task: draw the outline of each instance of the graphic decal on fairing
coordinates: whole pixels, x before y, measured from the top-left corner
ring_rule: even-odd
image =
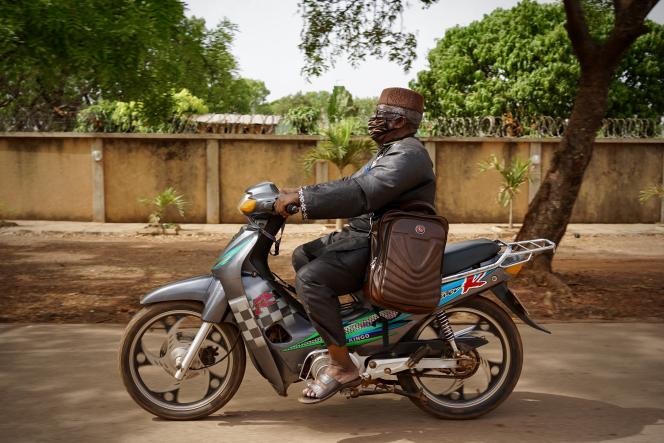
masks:
[[[346,336],[347,346],[351,347],[382,339],[383,332],[382,322],[378,321],[378,315],[372,312],[350,323],[344,323],[344,329]],[[484,286],[488,283],[485,279],[494,271],[489,271],[476,274],[447,283],[441,287],[441,299],[438,306],[445,305],[459,296],[464,295]],[[390,321],[388,327],[390,331],[398,328],[408,323],[410,314],[396,312],[396,311],[385,310],[380,312],[381,317]],[[299,342],[282,350],[289,351],[323,345],[323,341],[318,333],[314,333]]]
[[[237,253],[251,238],[250,237],[242,241],[232,248],[228,250],[222,255],[218,259],[217,263],[214,265],[213,269],[216,269],[224,265],[234,257]]]
[[[465,277],[462,288],[462,294],[466,293],[472,289],[477,288],[484,286],[487,282],[482,280],[488,273],[484,272],[480,274],[475,274],[469,277]]]
[[[438,306],[442,306],[450,302],[460,296],[464,295],[473,290],[485,286],[488,282],[484,279],[489,276],[493,271],[484,272],[476,274],[460,279],[449,282],[441,286],[441,299]]]
[[[278,296],[271,291],[266,291],[255,297],[249,297],[253,308],[253,312],[258,322],[264,329],[279,321],[283,321],[285,326],[291,326],[294,322],[294,314],[287,302],[283,298]]]
[[[268,307],[277,303],[272,292],[263,292],[252,300],[255,315],[260,316],[263,309]]]
[[[346,337],[347,346],[351,347],[371,342],[382,339],[382,325],[377,314],[372,313],[355,320],[349,323],[345,322],[344,329]],[[386,310],[380,312],[380,317],[389,321],[388,330],[396,329],[408,323],[407,319],[411,314],[401,313],[394,311]],[[320,336],[317,332],[297,343],[283,350],[285,352],[325,344]]]

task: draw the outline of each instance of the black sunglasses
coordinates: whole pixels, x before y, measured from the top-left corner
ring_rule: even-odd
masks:
[[[374,115],[370,117],[372,119],[379,118],[396,119],[400,117],[404,117],[404,115],[396,112],[384,111],[377,111]]]

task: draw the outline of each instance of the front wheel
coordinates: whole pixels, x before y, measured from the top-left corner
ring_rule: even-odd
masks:
[[[246,359],[243,341],[237,326],[226,323],[213,325],[202,344],[182,382],[175,379],[176,360],[183,358],[201,325],[201,313],[202,307],[199,303],[182,301],[178,302],[165,302],[147,306],[137,313],[124,330],[119,358],[119,366],[123,382],[130,396],[142,407],[154,415],[171,420],[190,420],[204,417],[216,411],[231,399],[239,387],[244,375]]]
[[[521,372],[523,357],[523,350],[519,332],[509,315],[495,303],[483,297],[474,297],[445,311],[456,337],[467,336],[483,337],[487,343],[473,350],[461,351],[465,361],[463,370],[456,372],[445,370],[434,370],[423,372],[412,371],[398,375],[399,382],[405,391],[414,395],[410,397],[415,404],[425,411],[439,418],[450,419],[470,419],[478,417],[496,408],[510,395],[517,383]],[[433,315],[423,323],[416,334],[416,340],[438,339],[438,324]]]

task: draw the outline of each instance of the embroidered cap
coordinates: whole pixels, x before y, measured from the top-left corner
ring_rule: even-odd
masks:
[[[378,101],[378,105],[385,105],[403,108],[415,111],[419,113],[423,113],[424,107],[424,99],[422,95],[412,90],[404,88],[392,87],[394,88],[387,88],[383,90]]]

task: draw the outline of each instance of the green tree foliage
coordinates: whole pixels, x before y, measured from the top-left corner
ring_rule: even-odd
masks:
[[[320,117],[320,109],[304,105],[302,105],[289,109],[285,116],[286,121],[294,130],[298,134],[315,134],[318,129]]]
[[[357,116],[360,121],[365,122],[375,113],[375,109],[378,101],[378,97],[371,97],[367,98],[355,98],[354,103],[358,110],[357,112]]]
[[[125,102],[100,100],[100,101],[79,112],[77,116],[76,132],[150,132],[146,121],[142,103],[134,101]]]
[[[326,109],[331,94],[327,91],[313,91],[304,93],[300,91],[300,92],[282,97],[262,106],[260,109],[262,113],[278,115],[286,115],[290,109],[300,106],[306,106],[321,110]]]
[[[429,116],[478,116],[512,114],[516,117],[543,115],[566,117],[570,114],[579,83],[580,68],[565,29],[566,14],[561,4],[540,4],[530,0],[524,0],[512,9],[498,9],[483,18],[466,26],[449,29],[428,56],[430,68],[420,72],[411,86],[424,94]],[[608,117],[655,117],[664,113],[664,26],[648,22],[650,31],[638,39],[621,62],[609,92]],[[600,41],[606,37],[613,26],[613,15],[610,8],[600,1],[586,2],[586,13],[592,35]]]
[[[203,20],[185,17],[183,3],[178,0],[49,0],[0,2],[0,122],[6,128],[17,130],[69,129],[72,125],[79,109],[102,100],[143,103],[143,111],[152,124],[167,120],[172,107],[170,91],[185,88],[204,100],[214,112],[240,111],[249,108],[266,97],[264,84],[237,78],[237,62],[229,50],[236,27],[225,19],[212,30],[207,30]]]
[[[304,20],[304,24],[301,34],[302,41],[299,47],[305,53],[306,63],[301,71],[307,76],[317,76],[334,66],[334,60],[344,55],[344,60],[355,66],[366,59],[367,55],[390,60],[398,63],[408,70],[415,56],[416,38],[415,34],[403,31],[398,25],[406,1],[400,0],[300,0],[300,10]],[[437,0],[420,0],[421,4],[428,5],[433,3]]]
[[[343,86],[334,86],[333,91],[329,99],[327,107],[327,119],[330,124],[332,124],[345,118],[357,116],[357,108],[353,103],[353,98],[351,93]]]
[[[15,116],[17,129],[26,129],[25,125],[42,126],[54,117],[69,120],[73,119],[77,110],[86,103],[91,103],[102,96],[128,100],[152,98],[151,102],[162,102],[160,83],[170,83],[170,72],[162,70],[169,41],[176,41],[181,33],[179,26],[184,16],[182,3],[173,0],[133,2],[128,0],[113,2],[94,0],[68,1],[64,0],[3,2],[0,11],[4,23],[0,28],[2,53],[0,57],[0,88],[3,92],[3,114]]]
[[[320,119],[326,122],[337,121],[341,118],[352,116],[357,117],[358,125],[355,129],[357,133],[366,133],[365,128],[362,127],[368,118],[374,113],[377,102],[377,97],[363,98],[354,97],[342,86],[335,86],[332,93],[326,91],[300,92],[277,99],[269,103],[258,106],[258,112],[266,114],[283,115],[288,114],[289,110],[300,106],[304,106],[320,110]],[[335,97],[334,93],[335,89],[337,92]]]
[[[223,20],[211,31],[206,30],[205,23],[202,19],[187,19],[190,25],[187,34],[190,40],[188,47],[179,46],[182,52],[179,56],[181,61],[180,66],[183,69],[180,76],[182,86],[190,90],[195,96],[203,98],[211,112],[222,113],[238,113],[245,114],[252,113],[264,102],[269,92],[263,81],[236,77],[237,63],[230,50],[237,27],[228,20]]]
[[[194,96],[185,88],[180,91],[172,93],[170,102],[171,106],[168,116],[165,120],[156,124],[151,124],[142,102],[133,101],[127,102],[102,100],[84,109],[78,113],[75,131],[80,132],[182,132],[195,130],[195,123],[190,120],[190,116],[197,114],[204,114],[209,111],[202,99]]]
[[[232,83],[228,97],[226,107],[213,107],[213,111],[224,112],[231,112],[243,114],[253,114],[260,113],[270,92],[262,81],[244,78],[240,78]]]
[[[536,111],[569,118],[560,143],[553,153],[550,168],[530,205],[517,239],[546,238],[558,243],[563,237],[593,151],[595,138],[606,115],[619,116],[637,113],[644,117],[662,112],[662,93],[661,46],[661,28],[645,19],[659,0],[563,0],[566,32],[579,65],[577,72],[578,86],[569,93],[573,100],[561,100],[552,95],[547,100],[567,106],[567,113]],[[434,115],[449,115],[438,101],[438,94],[443,95],[443,104],[454,109],[448,112],[465,113],[465,104],[453,99],[458,89],[465,95],[477,94],[468,100],[471,104],[499,102],[497,109],[490,106],[488,113],[497,114],[503,109],[517,117],[531,110],[526,100],[547,105],[542,96],[552,90],[566,92],[566,88],[558,87],[557,82],[566,83],[574,68],[563,68],[569,60],[565,58],[549,59],[535,45],[547,46],[548,40],[558,41],[555,26],[541,27],[541,17],[530,16],[502,21],[496,28],[489,45],[481,45],[483,33],[473,34],[472,38],[458,41],[458,47],[450,47],[449,52],[458,58],[449,60],[442,70],[449,68],[451,78],[467,75],[470,80],[455,83],[433,76],[427,79],[417,79],[433,94],[428,96]],[[317,75],[330,66],[332,60],[347,52],[351,62],[361,60],[364,56],[389,54],[389,58],[408,68],[413,57],[414,38],[394,30],[394,26],[404,5],[405,0],[300,0],[301,10],[305,22],[301,46],[306,58],[305,74]],[[528,75],[513,76],[514,72],[524,74],[545,65],[560,75],[541,74],[550,80],[528,91]],[[635,69],[629,65],[631,50],[640,44],[650,45],[637,60],[643,60],[643,68]],[[552,254],[542,254],[535,259],[534,267],[550,273]],[[522,41],[510,31],[514,28],[521,32],[532,27],[543,31],[544,38],[532,34]],[[473,83],[489,78],[488,87],[479,94],[471,88]],[[493,58],[502,62],[478,65],[481,69],[466,69],[476,61]],[[629,96],[617,97],[614,82],[622,82]],[[531,0],[524,0],[516,8],[540,8]],[[650,84],[659,85],[659,90],[653,86],[643,98],[639,90]],[[633,97],[647,99],[646,105],[632,106]],[[521,101],[506,93],[507,88],[516,88]],[[499,11],[488,17],[501,17],[508,13]],[[653,81],[639,78],[643,74],[653,75]],[[425,7],[437,0],[419,0]],[[459,28],[447,34],[464,34],[463,29]],[[560,46],[548,46],[550,51],[560,51]],[[437,61],[435,56],[430,58],[433,67]],[[528,51],[521,51],[522,46],[531,46]],[[497,47],[500,54],[490,55]],[[492,23],[490,18],[479,23]],[[510,57],[513,52],[522,57]]]
[[[174,117],[179,118],[191,115],[208,113],[208,108],[203,100],[191,94],[189,90],[183,89],[178,92],[174,92],[172,95],[173,103],[172,112],[171,112]]]

